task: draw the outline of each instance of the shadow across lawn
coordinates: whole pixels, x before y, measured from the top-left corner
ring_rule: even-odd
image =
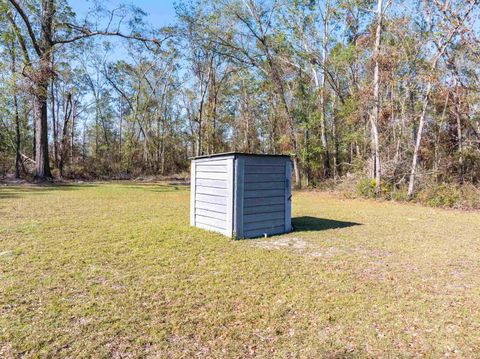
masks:
[[[321,231],[325,230],[345,228],[354,226],[363,225],[359,223],[343,221],[306,216],[292,218],[292,224],[295,231]]]
[[[157,192],[162,193],[173,192],[182,191],[188,189],[189,187],[184,185],[180,185],[162,184],[161,185],[155,184],[140,184],[136,185],[126,185],[120,186],[121,188],[130,189],[140,190],[152,192]]]
[[[67,191],[71,191],[94,187],[98,186],[94,184],[52,184],[32,185],[34,184],[25,186],[9,185],[0,188],[0,199],[15,198],[23,197],[29,195],[38,195],[47,194],[52,192]]]
[[[185,187],[171,186],[173,187],[165,188],[151,188],[147,189],[148,191],[153,192],[162,192],[160,193],[172,192],[183,191],[187,189]]]

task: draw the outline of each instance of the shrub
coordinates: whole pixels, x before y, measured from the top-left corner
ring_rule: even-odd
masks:
[[[419,183],[418,190],[414,198],[416,202],[433,207],[473,209],[480,209],[480,188],[470,183],[466,183],[461,185],[454,183],[454,179],[440,183],[438,183],[431,178],[427,178],[424,182]],[[359,178],[354,174],[350,174],[343,177],[335,186],[335,191],[342,194],[348,198],[362,197],[367,198],[376,198],[375,189],[376,181],[363,176]],[[381,197],[384,199],[398,201],[408,201],[407,190],[407,184],[405,183],[398,187],[394,186],[389,180],[383,180],[381,187]]]
[[[401,186],[401,187],[392,191],[390,195],[390,198],[395,201],[407,201],[408,199],[408,194],[407,187],[405,186]]]
[[[375,191],[376,181],[373,179],[364,178],[359,180],[356,187],[357,191],[358,194],[363,197],[370,198],[375,198],[376,196]]]
[[[376,196],[375,190],[376,184],[376,179],[362,178],[357,183],[356,189],[358,194],[363,197],[368,198],[375,198]],[[387,199],[391,199],[393,187],[392,187],[391,183],[387,182],[382,182],[380,188],[380,193],[382,198]]]
[[[439,184],[429,184],[419,191],[417,198],[418,201],[432,207],[444,207],[451,208],[460,206],[461,198],[462,198],[460,189],[457,185],[448,183],[443,183]]]
[[[480,189],[471,184],[466,184],[461,187],[461,194],[463,207],[474,209],[480,209]]]

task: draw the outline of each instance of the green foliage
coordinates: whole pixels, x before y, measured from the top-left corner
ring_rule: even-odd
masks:
[[[474,185],[466,183],[462,185],[450,182],[436,183],[433,180],[422,184],[413,200],[418,203],[432,207],[468,209],[480,209],[480,188]],[[338,192],[349,198],[354,198],[357,196],[373,199],[376,197],[375,190],[375,179],[365,178],[357,179],[353,177],[343,179],[340,183],[335,184],[333,188]],[[402,202],[410,201],[407,194],[408,186],[406,182],[398,187],[394,187],[389,181],[383,181],[381,187],[381,196],[383,199]]]
[[[392,190],[392,192],[390,194],[390,199],[391,199],[395,201],[407,201],[408,199],[408,189],[406,185],[404,185],[399,188]]]
[[[429,206],[436,207],[446,207],[451,208],[460,205],[460,201],[462,197],[460,188],[457,184],[443,183],[438,184],[432,183],[423,188],[418,194],[417,199],[421,202]]]
[[[376,194],[375,193],[375,189],[376,183],[375,179],[363,178],[357,184],[357,193],[361,196],[367,198],[375,198]]]
[[[376,186],[376,179],[362,178],[357,183],[356,189],[358,194],[363,197],[368,198],[376,198],[376,194],[375,190]],[[386,182],[381,182],[380,189],[381,197],[385,199],[390,199],[392,192],[392,187],[390,183]]]
[[[462,200],[463,198],[462,204],[465,208],[474,209],[480,209],[480,188],[477,187],[471,184],[465,184],[461,186],[461,190]]]
[[[337,43],[332,49],[330,55],[330,60],[333,66],[347,66],[354,61],[356,57],[356,53],[357,49],[355,48],[354,44],[343,45],[342,43]]]

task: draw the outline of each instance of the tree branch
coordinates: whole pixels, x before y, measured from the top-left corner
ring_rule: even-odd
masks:
[[[21,7],[16,0],[9,0],[9,2],[13,5],[17,12],[22,18],[26,26],[34,48],[36,52],[39,56],[42,56],[42,52],[39,46],[34,32],[33,31],[32,27],[27,15]]]
[[[54,39],[52,44],[65,44],[74,42],[83,39],[95,36],[115,36],[127,39],[137,40],[146,43],[152,43],[159,47],[161,46],[164,41],[171,37],[167,35],[164,39],[160,40],[155,38],[148,38],[132,34],[130,35],[125,34],[118,31],[93,31],[88,28],[69,23],[65,23],[61,24],[71,29],[80,33],[80,34],[67,39]]]
[[[13,31],[14,32],[17,39],[21,48],[23,57],[24,59],[24,64],[29,66],[30,62],[30,61],[27,48],[24,37],[22,35],[14,19],[10,10],[8,10],[6,16],[8,21],[9,21]]]

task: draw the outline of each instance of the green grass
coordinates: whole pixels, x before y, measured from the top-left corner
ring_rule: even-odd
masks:
[[[394,203],[339,199],[325,193],[294,193],[293,214],[296,232],[267,239],[232,241],[220,235],[189,227],[189,194],[185,186],[117,184],[45,187],[3,187],[0,191],[0,357],[109,357],[113,356],[208,357],[319,357],[372,357],[437,356],[480,357],[480,214],[436,209]]]

